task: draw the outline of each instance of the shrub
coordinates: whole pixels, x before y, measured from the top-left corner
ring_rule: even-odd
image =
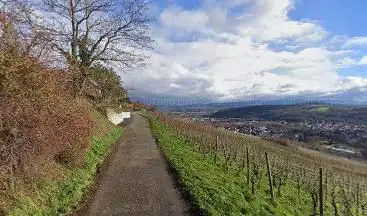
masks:
[[[45,68],[33,58],[27,55],[13,43],[6,43],[6,37],[0,37],[0,48],[0,190],[13,189],[17,179],[37,175],[47,163],[56,159],[60,162],[67,163],[71,165],[79,165],[83,163],[84,154],[87,147],[92,120],[87,108],[71,95],[67,89],[69,80],[68,74],[62,71],[55,71]]]
[[[121,79],[119,75],[111,68],[107,68],[101,65],[96,65],[87,69],[90,75],[88,85],[86,86],[85,93],[86,98],[92,103],[97,110],[103,113],[109,108],[117,109],[121,109],[125,110],[129,102],[127,91],[123,88]]]

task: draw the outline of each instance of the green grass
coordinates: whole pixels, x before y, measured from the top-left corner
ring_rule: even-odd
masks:
[[[276,196],[276,205],[271,201],[267,182],[266,173],[263,173],[262,181],[256,189],[254,194],[252,194],[246,183],[246,175],[244,171],[234,167],[230,167],[229,171],[215,162],[211,156],[199,152],[194,143],[176,135],[171,129],[164,125],[154,118],[150,118],[152,129],[166,158],[170,164],[177,172],[180,181],[186,191],[192,196],[194,201],[205,215],[247,215],[260,216],[287,215],[298,215],[303,216],[312,214],[312,203],[309,194],[305,191],[301,191],[300,195],[298,195],[295,185],[290,181],[285,185],[281,196]]]
[[[321,113],[330,111],[331,109],[331,107],[327,106],[320,106],[322,107],[315,108],[314,111],[317,112],[321,112]]]
[[[95,134],[91,139],[91,143],[86,155],[84,167],[78,168],[70,168],[59,166],[57,172],[61,173],[63,177],[58,180],[43,179],[38,181],[34,187],[31,195],[24,196],[16,203],[15,207],[10,210],[9,215],[17,215],[21,216],[30,215],[63,215],[71,212],[76,205],[80,202],[87,191],[93,180],[98,167],[103,161],[110,148],[110,146],[118,140],[122,133],[123,128],[114,126],[106,120],[103,116],[96,112],[92,113],[98,125]]]

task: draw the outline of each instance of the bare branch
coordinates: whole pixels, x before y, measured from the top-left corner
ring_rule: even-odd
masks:
[[[149,35],[149,24],[151,20],[147,13],[151,2],[144,0],[71,0],[67,1],[63,0],[43,0],[43,5],[39,8],[46,13],[45,21],[38,25],[39,29],[49,33],[50,41],[57,52],[67,57],[66,53],[70,53],[80,65],[88,67],[96,63],[115,63],[119,61],[123,62],[123,67],[129,64],[134,65],[142,60],[146,57],[140,53],[149,47],[152,41]]]

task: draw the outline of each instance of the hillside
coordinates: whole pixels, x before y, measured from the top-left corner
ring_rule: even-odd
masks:
[[[367,121],[367,107],[362,107],[337,105],[312,104],[314,105],[264,105],[244,107],[227,109],[216,112],[211,117],[220,118],[243,118],[249,120],[262,120],[285,121],[295,122],[304,121],[312,121],[347,122],[363,122]]]
[[[194,204],[206,215],[300,215],[366,215],[366,164],[339,158],[313,151],[297,148],[293,146],[286,146],[263,140],[237,134],[205,125],[173,118],[162,113],[156,113],[150,119],[153,132],[165,156],[179,178],[180,182]]]
[[[21,21],[22,15],[31,19],[30,9],[20,1],[5,1],[5,5],[1,1],[0,22],[0,215],[64,215],[71,212],[82,199],[92,182],[98,168],[109,151],[109,147],[118,140],[123,129],[110,123],[105,116],[106,108],[118,108],[126,110],[130,101],[119,77],[116,72],[99,64],[91,65],[87,67],[79,62],[68,62],[57,55],[43,55],[46,47],[39,48],[40,44],[46,46],[47,42],[44,38],[27,28],[26,23]],[[63,66],[56,68],[50,56],[58,57],[58,62],[63,62]]]

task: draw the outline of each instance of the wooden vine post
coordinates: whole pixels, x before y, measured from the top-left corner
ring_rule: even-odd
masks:
[[[327,202],[328,198],[328,173],[326,170],[325,177],[325,202]]]
[[[265,152],[266,163],[267,167],[267,171],[269,183],[270,190],[271,196],[272,201],[275,203],[275,199],[273,187],[273,179],[272,175],[271,168],[268,156],[268,154],[269,153]]]
[[[320,212],[320,216],[323,216],[324,215],[323,200],[323,172],[321,167],[319,170],[319,178],[320,176],[319,183],[319,200]]]
[[[204,152],[203,147],[204,133],[204,129],[203,131],[202,129],[200,138],[199,143],[199,151],[203,153]]]
[[[214,159],[215,164],[217,161],[218,148],[219,136],[216,136],[215,148]]]
[[[356,215],[359,216],[359,192],[360,194],[359,190],[360,192],[360,187],[359,183],[357,183],[357,187],[356,198]]]
[[[213,142],[209,141],[209,157],[213,156],[212,155],[212,143]]]
[[[250,187],[250,168],[249,153],[249,147],[246,147],[246,157],[247,173],[247,185],[249,189]]]

